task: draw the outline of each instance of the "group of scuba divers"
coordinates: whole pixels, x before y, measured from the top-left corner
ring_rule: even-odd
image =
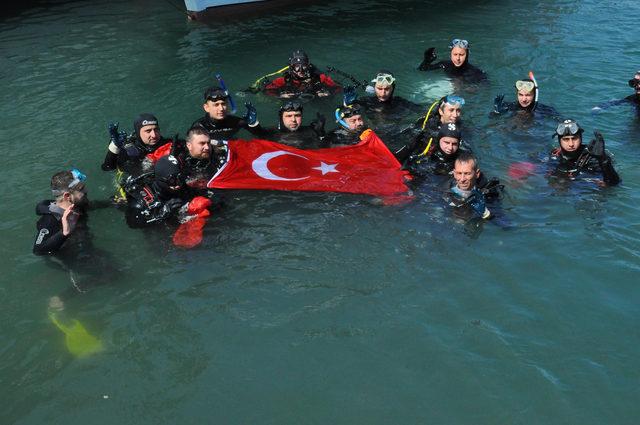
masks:
[[[220,191],[208,190],[207,183],[227,160],[226,142],[243,129],[260,139],[265,139],[302,149],[313,149],[358,144],[367,122],[378,123],[374,130],[398,116],[421,116],[400,139],[400,145],[394,146],[382,137],[399,162],[414,177],[414,181],[439,180],[438,188],[444,188],[444,204],[451,206],[457,218],[487,220],[493,215],[489,206],[500,199],[503,186],[497,179],[486,178],[481,171],[477,159],[463,140],[461,117],[464,98],[453,95],[445,96],[426,108],[395,95],[396,79],[391,72],[381,71],[366,85],[344,72],[330,68],[325,74],[313,65],[303,50],[296,50],[291,55],[285,68],[257,80],[248,90],[285,99],[279,111],[279,125],[275,128],[264,128],[259,124],[256,110],[251,103],[245,103],[247,113],[241,117],[234,115],[235,105],[221,77],[217,76],[219,83],[205,90],[203,101],[204,116],[191,125],[184,140],[177,137],[168,140],[161,135],[158,118],[145,112],[135,119],[133,133],[129,135],[115,124],[109,124],[110,143],[101,169],[116,172],[117,191],[114,200],[124,207],[126,220],[130,227],[142,227],[171,220],[183,223],[195,217],[203,217],[222,204]],[[37,255],[54,254],[63,249],[68,239],[78,232],[86,215],[87,198],[84,175],[76,169],[56,173],[50,182],[54,199],[42,201],[35,209],[39,217],[33,251]],[[596,130],[590,145],[583,144],[583,129],[574,119],[561,120],[554,131],[559,145],[548,156],[553,167],[549,174],[557,178],[571,180],[584,173],[601,175],[604,185],[617,185],[620,179],[605,148],[603,136]],[[437,62],[435,48],[426,49],[419,71],[442,70],[450,79],[465,83],[481,83],[488,78],[483,71],[469,63],[469,42],[456,38],[449,44],[450,58]],[[553,108],[538,103],[538,87],[533,73],[515,83],[516,102],[505,102],[503,94],[495,98],[493,114],[542,114],[555,119],[560,118]],[[336,129],[325,131],[326,118],[320,113],[307,125],[303,125],[303,100],[342,94],[342,102],[335,110]],[[629,102],[640,108],[640,70],[629,83],[636,93],[619,102]],[[339,84],[328,75],[333,71],[350,80],[352,84]],[[359,99],[355,90],[365,88],[366,95]]]

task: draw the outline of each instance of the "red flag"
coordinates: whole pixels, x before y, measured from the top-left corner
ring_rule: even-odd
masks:
[[[368,194],[382,196],[403,193],[409,191],[404,182],[409,178],[408,172],[401,170],[401,165],[373,131],[367,130],[361,136],[361,142],[355,145],[313,150],[302,150],[264,140],[253,140],[249,141],[235,140],[229,142],[228,161],[208,183],[208,188],[235,189],[254,189],[308,191],[325,191]]]

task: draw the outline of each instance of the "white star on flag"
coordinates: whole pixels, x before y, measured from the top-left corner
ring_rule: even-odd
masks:
[[[327,164],[323,162],[320,163],[322,164],[318,167],[311,167],[314,169],[321,171],[323,176],[324,175],[332,172],[336,173],[340,172],[335,169],[338,164]]]

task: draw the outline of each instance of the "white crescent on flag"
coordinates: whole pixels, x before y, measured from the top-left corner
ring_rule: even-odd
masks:
[[[309,159],[301,155],[281,150],[280,151],[270,152],[262,154],[252,162],[252,169],[261,178],[269,180],[286,181],[297,181],[309,178],[309,176],[307,176],[296,178],[287,178],[276,175],[268,168],[269,161],[274,158],[285,155],[289,155],[299,157],[307,160]]]

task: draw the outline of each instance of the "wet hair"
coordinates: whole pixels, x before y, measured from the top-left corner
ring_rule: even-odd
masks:
[[[196,135],[205,135],[209,137],[210,137],[210,134],[204,127],[197,125],[188,130],[186,137],[186,143],[191,142]]]
[[[60,171],[53,175],[51,179],[51,189],[54,194],[59,194],[56,196],[61,196],[65,192],[70,192],[69,186],[75,179],[71,171]]]
[[[460,151],[459,155],[458,156],[455,161],[454,166],[458,163],[462,163],[473,162],[474,166],[474,170],[478,170],[478,161],[475,155],[468,151]]]

